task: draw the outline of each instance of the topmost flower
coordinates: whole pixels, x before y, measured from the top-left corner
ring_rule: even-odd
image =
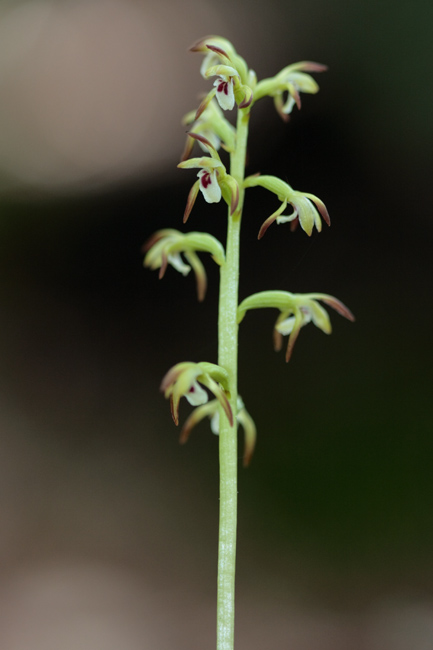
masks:
[[[189,50],[206,54],[200,69],[203,78],[218,77],[214,82],[214,87],[201,103],[196,114],[196,119],[200,116],[214,96],[223,110],[232,110],[236,102],[239,108],[245,108],[251,104],[253,93],[253,87],[257,81],[254,72],[249,70],[245,60],[237,54],[231,43],[226,39],[216,36],[208,36],[195,43]]]

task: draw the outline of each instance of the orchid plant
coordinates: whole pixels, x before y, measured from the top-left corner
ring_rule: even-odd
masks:
[[[294,107],[301,108],[301,93],[315,94],[318,90],[317,82],[307,73],[325,71],[326,65],[305,61],[285,67],[275,76],[260,81],[227,39],[210,35],[191,46],[191,51],[205,55],[200,70],[205,79],[214,79],[213,86],[196,110],[185,116],[183,124],[190,125],[179,168],[198,170],[197,178],[188,195],[183,222],[188,219],[200,192],[207,203],[225,202],[229,209],[226,248],[215,237],[203,232],[184,233],[173,229],[159,230],[145,244],[144,265],[153,270],[159,269],[159,278],[163,277],[169,265],[185,276],[192,270],[196,276],[198,300],[204,300],[207,282],[205,269],[197,253],[208,252],[220,269],[219,315],[218,322],[218,363],[182,361],[171,368],[162,380],[161,389],[170,402],[174,423],[179,424],[179,402],[183,396],[194,408],[182,428],[180,442],[186,442],[193,427],[209,417],[211,430],[219,436],[220,484],[220,508],[217,609],[217,650],[234,650],[234,605],[237,509],[238,423],[242,425],[245,440],[243,463],[248,466],[253,453],[256,439],[256,427],[238,392],[237,375],[238,327],[248,310],[260,308],[275,308],[280,312],[273,329],[275,350],[281,349],[284,336],[289,336],[285,360],[290,360],[296,340],[302,327],[311,321],[326,334],[331,333],[331,322],[322,302],[353,322],[354,316],[344,304],[332,296],[322,293],[294,294],[287,291],[273,290],[252,294],[239,303],[238,298],[240,228],[246,189],[261,186],[276,195],[281,203],[279,208],[263,222],[258,235],[260,240],[273,222],[280,224],[291,222],[291,231],[299,224],[308,236],[322,228],[322,219],[330,226],[330,219],[324,203],[313,194],[299,191],[277,177],[257,174],[245,177],[246,151],[250,112],[258,100],[266,96],[272,97],[277,111],[286,122]],[[236,127],[226,118],[226,113],[237,107]],[[190,157],[195,146],[202,151],[198,157]],[[225,151],[229,162],[223,163],[219,151]],[[288,205],[293,212],[285,214]]]

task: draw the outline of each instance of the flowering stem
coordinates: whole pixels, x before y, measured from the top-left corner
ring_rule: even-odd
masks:
[[[237,143],[235,151],[231,155],[231,166],[230,173],[239,184],[239,202],[236,210],[232,216],[229,209],[226,251],[226,260],[221,268],[218,331],[218,364],[228,371],[231,391],[230,403],[235,417],[232,427],[224,413],[220,413],[219,455],[220,459],[220,512],[219,535],[218,571],[217,622],[217,650],[234,650],[234,612],[237,512],[237,393],[237,370],[238,326],[236,320],[238,300],[240,232],[244,193],[243,183],[245,172],[246,147],[248,132],[249,108],[238,110],[237,129]]]

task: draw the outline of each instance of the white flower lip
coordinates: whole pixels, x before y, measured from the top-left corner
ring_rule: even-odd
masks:
[[[197,381],[194,381],[191,386],[189,392],[185,394],[185,397],[190,404],[194,406],[199,406],[197,405],[205,404],[208,400],[208,396],[207,392],[203,389]]]
[[[216,87],[216,98],[220,106],[224,110],[233,110],[235,103],[235,98],[234,94],[233,81],[230,77],[221,76],[215,80],[213,85]]]
[[[222,196],[221,189],[218,183],[217,177],[217,173],[216,169],[211,170],[203,168],[199,171],[197,175],[200,180],[200,189],[207,203],[216,203],[220,201]]]

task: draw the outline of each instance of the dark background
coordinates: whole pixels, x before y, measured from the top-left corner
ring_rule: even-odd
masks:
[[[333,225],[309,238],[301,231],[273,225],[260,243],[256,238],[261,223],[278,205],[261,188],[248,191],[243,222],[240,298],[265,289],[329,292],[344,301],[357,317],[353,325],[332,312],[333,334],[328,338],[311,325],[302,330],[289,366],[272,349],[272,328],[276,314],[266,310],[249,313],[240,329],[240,392],[259,429],[253,464],[239,475],[238,648],[377,649],[426,648],[433,644],[433,483],[431,299],[433,227],[431,201],[432,95],[430,77],[432,7],[430,3],[312,2],[269,2],[264,6],[219,4],[198,15],[171,17],[167,26],[184,48],[173,55],[168,36],[154,60],[167,65],[182,87],[185,60],[196,91],[207,88],[198,73],[199,60],[183,50],[198,36],[217,31],[228,37],[261,77],[270,76],[292,61],[307,59],[328,63],[330,72],[316,76],[322,90],[316,97],[303,95],[303,107],[284,125],[267,98],[252,113],[248,171],[279,175],[296,188],[319,195],[328,207]],[[182,228],[182,214],[194,172],[173,171],[183,146],[183,127],[159,121],[156,113],[142,132],[144,158],[106,167],[103,154],[74,175],[79,161],[60,155],[44,159],[48,147],[25,141],[35,159],[34,170],[2,158],[0,322],[0,496],[2,531],[0,546],[4,595],[2,647],[12,650],[48,648],[200,648],[213,646],[218,512],[217,440],[203,423],[182,448],[158,385],[167,368],[183,359],[216,361],[217,269],[206,259],[210,287],[204,304],[197,304],[192,276],[185,279],[170,268],[162,281],[142,267],[141,245],[160,227]],[[223,206],[208,206],[199,196],[186,229],[208,231],[224,241],[225,221]],[[176,97],[163,87],[151,100],[167,102],[178,118],[195,104],[195,95]],[[142,84],[144,104],[153,78],[144,83],[133,66],[128,69],[132,87]],[[160,134],[165,161],[157,146],[147,160],[145,138]],[[152,14],[153,4],[143,3],[164,38],[166,14]],[[50,184],[50,165],[63,172]],[[173,128],[180,130],[175,143],[166,141]],[[37,84],[27,93],[39,97]]]

